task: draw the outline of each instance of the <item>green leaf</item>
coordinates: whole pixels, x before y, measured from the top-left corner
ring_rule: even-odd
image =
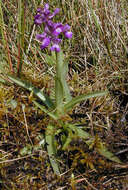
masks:
[[[32,102],[39,108],[44,112],[49,115],[49,116],[55,120],[59,119],[58,118],[57,116],[49,111],[43,106],[39,104],[39,103],[34,100]]]
[[[51,99],[40,90],[32,85],[31,83],[24,81],[21,80],[21,79],[14,77],[10,75],[8,75],[8,78],[15,83],[20,86],[32,92],[38,97],[39,97],[40,100],[49,108],[53,108],[54,106],[54,105]]]
[[[108,150],[105,145],[104,146],[102,142],[100,142],[100,146],[95,149],[99,152],[99,154],[112,161],[119,163],[121,163],[121,162],[118,157],[115,156],[112,152],[108,151]],[[91,138],[93,137],[88,133],[85,131],[74,125],[70,125],[72,124],[66,126],[68,127],[74,131],[76,135],[80,138],[86,139],[85,143],[88,145],[90,144],[91,141],[92,142]],[[91,140],[90,141],[90,143],[88,140],[87,139]],[[75,135],[74,136],[75,138]]]
[[[87,140],[87,139],[91,138],[91,135],[85,131],[81,129],[81,128],[76,126],[72,124],[67,124],[62,127],[64,127],[64,131],[65,129],[67,133],[68,131],[68,138],[67,136],[62,149],[65,150],[68,146],[70,142],[71,142],[73,138],[82,138]]]
[[[72,129],[77,137],[85,139],[91,138],[91,135],[82,129],[81,130],[80,126],[78,127],[74,125],[69,124],[69,125],[66,126],[71,129]]]
[[[56,157],[56,150],[55,141],[54,134],[55,134],[54,130],[54,126],[50,125],[48,125],[46,131],[45,136],[47,147],[47,149],[51,165],[55,173],[55,174],[60,175],[60,171],[58,162],[55,157]]]
[[[106,91],[102,91],[100,92],[96,92],[84,95],[81,95],[72,99],[71,101],[64,105],[64,111],[67,112],[71,110],[74,106],[82,101],[86,100],[87,99],[95,97],[102,96],[106,95],[108,92]]]
[[[65,138],[65,141],[63,145],[62,150],[65,150],[68,146],[72,140],[74,136],[74,134],[73,134],[71,129],[68,129],[68,137]]]
[[[108,151],[109,150],[105,147],[106,146],[100,143],[102,145],[98,148],[96,148],[99,153],[103,156],[112,161],[119,163],[121,163],[121,162],[118,157],[115,156],[112,152]]]

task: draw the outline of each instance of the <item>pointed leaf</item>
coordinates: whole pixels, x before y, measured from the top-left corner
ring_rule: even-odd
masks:
[[[101,147],[97,148],[97,151],[103,156],[112,161],[119,163],[121,163],[121,162],[118,157],[115,156],[112,152],[108,151],[108,150],[103,144]]]
[[[22,81],[21,79],[14,77],[10,75],[8,75],[8,78],[15,83],[20,86],[32,92],[38,97],[39,97],[40,100],[49,108],[53,108],[54,106],[54,105],[50,98],[43,93],[42,91],[35,87],[30,83],[25,81]]]
[[[62,150],[66,150],[66,149],[72,140],[74,136],[74,134],[73,134],[71,129],[67,129],[68,133],[68,137],[66,137],[66,139],[63,145]]]
[[[72,129],[79,138],[87,139],[92,137],[91,136],[91,135],[79,127],[78,127],[74,125],[69,124],[69,125],[66,126],[71,129]]]
[[[57,175],[60,175],[60,172],[59,165],[55,157],[56,155],[56,149],[55,144],[54,140],[55,142],[54,135],[54,126],[50,125],[48,125],[46,131],[45,136],[47,147],[47,149],[51,165],[54,171]]]
[[[95,149],[100,153],[98,154],[100,154],[110,160],[118,163],[122,163],[121,162],[118,157],[115,156],[112,152],[108,151],[108,150],[105,145],[102,144],[104,143],[100,143],[100,146]],[[91,139],[92,137],[90,134],[81,129],[74,125],[70,125],[72,124],[68,125],[68,127],[74,131],[77,135],[79,138],[87,139]],[[91,144],[87,141],[84,142],[87,142],[87,145]]]
[[[52,118],[56,120],[59,118],[54,114],[49,111],[43,106],[41,105],[37,102],[33,100],[32,102],[39,108],[44,112],[50,116]]]
[[[87,99],[95,97],[102,96],[106,95],[108,92],[106,91],[102,91],[100,92],[96,92],[84,95],[81,95],[72,99],[71,101],[64,105],[64,111],[67,112],[71,110],[74,106],[82,101],[86,100]]]

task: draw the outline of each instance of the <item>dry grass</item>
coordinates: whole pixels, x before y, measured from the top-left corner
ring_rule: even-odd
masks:
[[[62,18],[63,22],[71,25],[73,33],[73,39],[69,42],[64,42],[63,47],[66,55],[69,60],[69,74],[68,78],[71,89],[74,96],[80,94],[86,93],[97,90],[109,90],[109,94],[105,97],[93,99],[83,102],[74,109],[70,116],[73,122],[82,123],[90,133],[98,139],[98,137],[104,141],[109,149],[123,161],[123,165],[118,165],[107,160],[97,154],[93,149],[89,150],[84,142],[79,139],[71,143],[68,151],[59,153],[61,168],[63,174],[59,177],[54,175],[50,166],[47,153],[44,144],[39,145],[44,133],[49,118],[41,111],[36,109],[31,101],[31,95],[26,91],[16,86],[5,83],[0,83],[0,166],[1,170],[0,175],[0,186],[2,190],[9,189],[19,190],[20,189],[61,190],[81,190],[85,189],[90,190],[96,189],[100,190],[121,189],[126,190],[128,187],[128,128],[128,81],[127,77],[128,73],[128,5],[127,0],[113,0],[109,1],[103,0],[77,0],[67,1],[64,0],[51,2],[52,7],[61,7],[61,16],[56,19]],[[40,88],[47,88],[45,92],[49,93],[54,84],[52,80],[55,73],[54,66],[48,65],[42,55],[38,44],[35,39],[35,34],[39,32],[40,28],[35,28],[33,24],[33,17],[40,2],[32,0],[26,3],[26,9],[25,54],[23,66],[22,77],[27,79]],[[11,60],[13,65],[15,71],[18,60],[17,35],[17,2],[5,0],[3,4],[3,10],[7,37],[10,50]],[[0,62],[5,68],[6,72],[9,72],[9,67],[5,59],[5,51],[0,37]],[[2,70],[0,72],[1,79],[7,78]]]

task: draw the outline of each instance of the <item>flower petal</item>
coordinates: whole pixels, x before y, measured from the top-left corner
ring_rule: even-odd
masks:
[[[54,12],[50,15],[49,14],[49,19],[52,19],[55,15],[59,13],[60,9],[58,8],[56,8]]]
[[[53,46],[51,46],[50,50],[53,51],[60,52],[60,48],[58,44],[53,44]]]
[[[58,36],[62,31],[62,28],[61,27],[57,27],[52,33],[54,36]]]
[[[51,41],[55,44],[58,44],[62,42],[62,39],[61,39],[57,37],[55,38],[56,37],[52,38],[51,37]]]
[[[37,34],[36,37],[36,39],[40,41],[41,43],[43,41],[47,34],[45,32],[41,34]]]
[[[71,27],[67,24],[63,26],[63,32],[69,31]]]
[[[42,42],[41,46],[40,46],[42,50],[47,47],[48,47],[48,46],[50,43],[51,42],[49,38],[48,37],[44,38],[44,40]]]
[[[38,14],[33,18],[35,19],[34,22],[35,24],[40,25],[43,23],[41,16]]]
[[[65,32],[64,34],[66,38],[71,39],[72,37],[72,32]]]
[[[48,3],[46,3],[44,7],[43,11],[45,15],[49,15],[50,14],[49,7]]]
[[[43,12],[42,8],[37,8],[37,12],[39,13],[43,13]]]

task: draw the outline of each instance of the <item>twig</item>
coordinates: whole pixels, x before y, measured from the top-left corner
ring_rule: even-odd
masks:
[[[19,160],[20,160],[33,156],[35,154],[31,154],[26,156],[18,158],[17,158],[10,160],[8,160],[0,161],[0,164],[4,163],[13,162]]]
[[[24,118],[26,129],[27,135],[31,144],[32,146],[33,144],[29,134],[28,128],[27,121],[24,109],[24,108],[23,104],[22,107]]]

